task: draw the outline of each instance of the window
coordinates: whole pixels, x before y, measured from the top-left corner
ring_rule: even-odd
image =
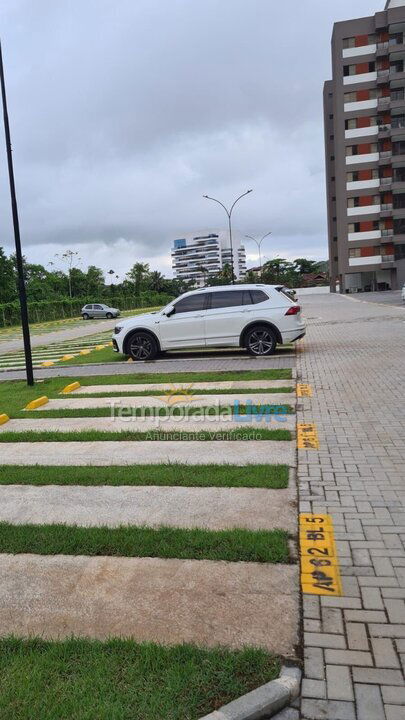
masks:
[[[352,91],[344,94],[344,101],[345,103],[356,102],[357,100],[357,93],[356,91]]]
[[[93,305],[89,304],[90,305],[87,305],[83,308],[86,310],[91,310],[93,309]]]
[[[393,205],[394,209],[400,209],[405,208],[405,194],[401,193],[403,194],[394,194],[393,199]]]
[[[94,309],[97,310],[101,310],[103,309],[102,305],[94,305]]]
[[[403,115],[397,115],[393,116],[391,122],[392,128],[404,128],[405,126],[405,115],[401,114]]]
[[[394,234],[405,234],[405,218],[401,218],[399,219],[394,219]]]
[[[391,90],[391,100],[394,101],[399,100],[403,100],[405,96],[405,88],[400,88]]]
[[[405,167],[401,167],[399,168],[394,168],[393,171],[393,180],[396,182],[405,182]]]
[[[235,290],[230,291],[220,291],[211,293],[211,309],[215,309],[229,307],[233,307],[252,304],[249,291],[243,290]]]
[[[334,139],[334,135],[333,134],[329,136],[329,139],[332,140]]]
[[[400,60],[390,62],[390,66],[391,70],[394,74],[403,72],[404,68],[404,62],[402,59]]]
[[[257,304],[265,301],[268,300],[268,296],[263,291],[259,290],[251,290],[250,293],[251,291],[252,300],[253,304]]]
[[[400,155],[405,154],[405,141],[398,141],[394,142],[392,147],[393,149],[393,155]]]
[[[329,118],[331,121],[334,117],[334,115],[333,114],[329,114]]]
[[[175,305],[175,313],[195,312],[204,310],[207,293],[201,293],[199,294],[191,295],[187,297],[180,300]]]
[[[356,118],[352,118],[345,121],[345,128],[346,130],[350,129],[354,129],[357,128],[357,120]]]
[[[335,160],[335,156],[333,155],[331,155],[330,158],[331,161],[334,161]]]

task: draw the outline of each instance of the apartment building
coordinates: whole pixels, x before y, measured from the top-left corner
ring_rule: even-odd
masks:
[[[329,256],[330,262],[331,290],[335,291],[337,281],[341,292],[353,292],[373,290],[398,289],[405,281],[405,0],[389,0],[384,9],[372,16],[335,23],[332,38],[332,79],[324,84],[324,116]]]
[[[217,231],[219,232],[202,233],[195,235],[189,235],[175,240],[171,252],[174,275],[178,280],[191,281],[197,288],[205,285],[208,278],[216,275],[222,270],[224,266],[232,264],[232,254],[228,231]],[[233,237],[233,256],[234,274],[236,280],[243,279],[246,273],[246,256],[245,249],[237,233]]]

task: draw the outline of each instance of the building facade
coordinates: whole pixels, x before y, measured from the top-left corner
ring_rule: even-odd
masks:
[[[335,23],[332,38],[332,79],[324,84],[324,116],[329,254],[332,292],[338,281],[341,293],[401,288],[405,280],[405,0],[389,0],[384,10],[373,16]]]
[[[193,282],[196,287],[201,287],[206,284],[208,278],[216,275],[227,265],[232,266],[232,255],[228,231],[219,231],[205,234],[191,235],[175,240],[171,251],[173,272],[177,279],[189,282]],[[236,234],[233,238],[233,253],[234,275],[237,280],[243,279],[246,274],[246,257],[245,248]]]

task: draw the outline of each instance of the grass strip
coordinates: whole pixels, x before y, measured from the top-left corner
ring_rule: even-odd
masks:
[[[268,652],[255,648],[236,650],[221,648],[210,649],[187,645],[164,646],[152,643],[137,643],[128,639],[111,639],[104,641],[76,638],[51,642],[38,638],[30,639],[0,638],[0,717],[16,720],[73,720],[169,720],[196,720],[243,694],[279,676],[280,661]]]
[[[0,466],[0,485],[18,484],[29,485],[70,485],[93,486],[105,485],[112,486],[175,486],[198,487],[239,487],[281,489],[288,487],[289,468],[285,465],[265,465],[261,464],[244,466],[222,465],[208,465],[194,466],[173,463],[173,464],[102,467],[80,466]]]
[[[125,430],[113,432],[108,431],[86,430],[76,432],[40,431],[0,432],[0,443],[21,442],[84,442],[107,441],[191,441],[238,441],[255,440],[284,441],[292,439],[291,431],[281,429],[261,429],[250,426],[245,428],[229,430],[188,432],[187,430],[178,430],[170,432],[155,430],[148,432]]]
[[[187,383],[208,381],[231,380],[291,379],[292,375],[291,369],[271,369],[256,371],[240,371],[181,373],[139,373],[97,376],[66,378],[67,377],[49,378],[43,381],[37,381],[33,387],[28,387],[24,381],[0,381],[0,413],[6,412],[10,417],[22,417],[21,411],[27,403],[41,395],[46,395],[50,398],[56,398],[69,381],[79,380],[83,387],[87,385],[124,384],[129,382],[150,383],[160,382],[171,383]]]
[[[205,406],[204,408],[196,406],[170,407],[170,416],[177,417],[187,417],[195,415],[210,417],[220,414],[235,414],[244,415],[248,412],[256,413],[260,416],[263,414],[286,415],[294,414],[295,410],[291,405],[253,405],[252,406],[240,405],[236,408],[234,405],[214,407]],[[13,416],[15,418],[25,418],[29,417],[42,418],[63,418],[86,417],[120,417],[122,416],[129,417],[122,412],[122,407],[78,408],[55,410],[46,410],[44,405],[44,409],[33,411],[23,411]],[[136,408],[130,408],[131,413],[130,417],[168,417],[168,406],[160,406],[154,408],[150,407]]]
[[[130,526],[111,527],[84,527],[59,524],[39,525],[32,524],[18,525],[0,522],[0,553],[33,553],[43,555],[54,555],[59,554],[70,555],[171,558],[236,562],[285,563],[289,560],[288,535],[284,530],[267,530],[255,531],[240,529],[214,531],[198,528],[188,529],[162,526],[158,528]]]

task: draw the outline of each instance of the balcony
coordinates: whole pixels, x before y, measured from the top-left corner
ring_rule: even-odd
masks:
[[[380,204],[372,204],[374,205],[360,206],[360,205],[353,207],[347,207],[347,215],[351,217],[354,216],[364,215],[368,215],[372,214],[379,213],[381,208]]]
[[[376,135],[378,134],[380,137],[380,127],[376,125],[372,125],[370,126],[353,128],[345,130],[345,139],[357,138]]]
[[[381,239],[382,235],[381,230],[373,230],[369,231],[359,232],[348,233],[348,242],[358,242],[363,241],[376,240]]]
[[[390,136],[391,130],[391,124],[380,124],[382,125],[378,125],[378,137],[381,138],[385,138]]]
[[[389,229],[382,229],[381,232],[381,237],[387,239],[385,238],[389,238],[393,237],[394,232],[393,228]]]
[[[380,179],[380,190],[385,191],[391,189],[392,183],[392,177],[383,177],[381,178]]]
[[[373,72],[363,73],[352,75],[347,75],[343,77],[343,81],[344,85],[352,85],[358,83],[374,82],[377,80],[378,83],[377,72]],[[387,82],[389,77],[389,71],[387,71],[388,74],[383,82]]]
[[[376,74],[376,80],[378,85],[384,84],[388,82],[389,82],[390,76],[390,71],[389,69],[385,69],[383,70],[378,70]]]
[[[346,155],[346,164],[351,165],[363,163],[367,163],[376,162],[379,160],[379,152],[374,152],[376,153],[371,153],[355,155]]]
[[[382,255],[381,257],[381,261],[383,264],[388,263],[394,262],[395,258],[395,256],[393,255]]]
[[[389,43],[388,41],[386,42],[381,42],[377,43],[376,49],[377,57],[383,56],[388,54],[387,53],[389,48]]]
[[[342,51],[342,57],[344,58],[359,57],[365,55],[375,54],[377,50],[377,46],[374,42],[373,44],[369,44],[360,46],[345,48]]]
[[[382,255],[376,255],[374,256],[350,257],[349,260],[349,266],[353,266],[374,265],[381,264],[382,260]]]
[[[391,101],[391,97],[379,97],[377,103],[378,110],[386,110],[390,108]]]

